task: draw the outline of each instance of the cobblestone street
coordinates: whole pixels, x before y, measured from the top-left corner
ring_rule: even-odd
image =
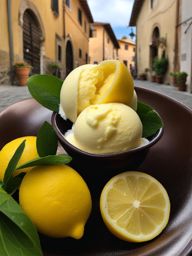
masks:
[[[163,94],[167,96],[171,97],[184,104],[190,108],[192,109],[192,94],[185,92],[179,92],[175,87],[171,86],[148,82],[149,81],[144,81],[136,80],[135,83],[136,86],[146,88]],[[12,104],[19,101],[24,99],[31,98],[31,96],[26,86],[24,87],[15,86],[7,85],[1,85],[0,88],[0,111],[1,111]]]

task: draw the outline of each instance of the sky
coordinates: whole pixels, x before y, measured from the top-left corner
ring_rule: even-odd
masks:
[[[134,0],[88,0],[88,3],[93,16],[94,21],[101,22],[105,22],[110,23],[117,38],[118,39],[122,38],[122,36],[126,36],[129,37],[129,33],[131,32],[131,28],[129,27],[128,26],[131,14],[133,4]]]

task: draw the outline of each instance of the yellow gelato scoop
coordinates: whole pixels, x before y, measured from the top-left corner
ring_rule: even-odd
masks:
[[[94,104],[98,104],[116,102],[123,103],[132,106],[133,101],[134,87],[133,81],[131,76],[128,70],[125,65],[121,62],[117,60],[108,60],[102,62],[98,65],[93,65],[89,64],[81,66],[72,71],[67,77],[63,83],[60,96],[60,102],[61,108],[64,112],[67,118],[74,122],[79,114],[88,106]]]
[[[91,153],[96,153],[100,154],[105,153],[109,153],[123,151],[138,147],[143,142],[142,138],[142,124],[139,117],[135,111],[130,107],[120,103],[108,103],[106,104],[98,104],[92,105],[83,110],[78,117],[75,123],[71,132],[66,132],[65,138],[72,144],[78,148]]]

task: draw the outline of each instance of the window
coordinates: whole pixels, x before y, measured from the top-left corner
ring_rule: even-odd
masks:
[[[128,61],[127,60],[123,60],[123,63],[127,66],[128,65]]]
[[[97,37],[97,31],[94,27],[94,29],[92,29],[92,37]]]
[[[65,0],[66,5],[70,8],[71,5],[70,0]]]
[[[62,52],[62,40],[57,34],[55,40],[56,43],[55,48],[56,62],[62,62],[62,57],[63,59]]]
[[[109,37],[108,36],[107,41],[108,45],[110,41]]]
[[[61,63],[62,59],[62,49],[61,45],[57,45],[57,57],[58,61],[60,61]]]
[[[150,0],[150,8],[153,9],[157,3],[157,0]]]
[[[153,9],[154,1],[152,0],[150,0],[151,5],[151,9]]]
[[[86,34],[87,32],[87,24],[85,20],[84,22],[84,28]]]
[[[135,52],[135,46],[133,49],[133,52]]]
[[[79,48],[79,58],[82,58],[82,49]]]
[[[94,64],[98,64],[98,61],[94,61]]]
[[[87,54],[86,52],[85,57],[86,64],[88,64],[89,61],[88,56],[88,52]]]
[[[82,13],[81,9],[78,9],[78,20],[80,24],[81,26],[82,24]]]
[[[125,50],[128,50],[128,44],[125,44]]]
[[[51,8],[54,13],[55,16],[58,16],[59,14],[59,9],[58,0],[51,0]]]

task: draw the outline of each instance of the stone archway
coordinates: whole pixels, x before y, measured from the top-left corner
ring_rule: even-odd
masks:
[[[21,0],[21,2],[19,10],[19,26],[20,24],[22,30],[21,31],[22,38],[21,39],[21,53],[23,53],[23,59],[30,63],[33,67],[32,72],[35,73],[43,73],[44,67],[43,55],[45,36],[45,31],[44,27],[38,8],[32,1],[28,0]],[[29,40],[30,38],[30,42],[29,44]]]
[[[41,41],[42,33],[39,22],[38,21],[35,15],[32,10],[28,9],[24,12],[23,19],[23,56],[24,60],[32,66],[32,73],[35,74],[41,73],[40,72],[41,50]]]
[[[66,59],[65,61],[66,65],[66,76],[73,70],[74,66],[74,61],[73,52],[73,48],[72,44],[70,40],[67,40],[66,45],[66,55],[65,53]]]
[[[159,28],[156,26],[153,30],[152,34],[152,38],[150,46],[150,63],[151,67],[153,67],[153,63],[155,58],[158,57],[158,48],[159,44],[160,32]]]

